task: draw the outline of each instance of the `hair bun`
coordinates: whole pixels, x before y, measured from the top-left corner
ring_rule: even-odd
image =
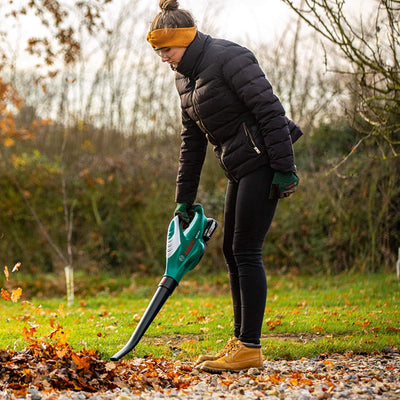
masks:
[[[179,4],[177,0],[160,0],[159,5],[160,9],[163,11],[175,10],[179,8]]]

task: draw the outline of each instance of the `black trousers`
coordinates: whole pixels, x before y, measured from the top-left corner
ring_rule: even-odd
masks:
[[[277,204],[277,200],[268,200],[269,191],[273,176],[273,170],[267,167],[255,171],[241,178],[239,182],[228,182],[225,203],[224,232],[223,252],[228,266],[234,314],[234,335],[243,342],[259,344],[267,294],[267,283],[262,258],[262,249],[264,240],[272,221]]]

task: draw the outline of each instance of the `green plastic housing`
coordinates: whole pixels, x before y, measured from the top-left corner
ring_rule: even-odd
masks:
[[[216,224],[214,220],[205,217],[203,209],[201,205],[194,205],[192,211],[194,212],[194,216],[189,225],[184,228],[179,216],[175,216],[170,223],[168,230],[166,250],[166,267],[164,276],[172,277],[178,284],[185,274],[197,266],[206,249],[207,233],[207,225]]]

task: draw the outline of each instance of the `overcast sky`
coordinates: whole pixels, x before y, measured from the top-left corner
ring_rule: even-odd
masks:
[[[211,19],[211,24],[228,38],[234,40],[241,40],[248,38],[255,40],[261,36],[274,38],[274,33],[285,25],[292,12],[281,0],[232,0],[228,1],[186,0],[180,0],[181,7],[190,10],[194,15],[200,29],[209,28],[207,21]]]
[[[280,0],[179,0],[180,7],[191,11],[195,18],[199,30],[212,35],[236,41],[241,44],[256,44],[260,42],[266,43],[271,42],[276,38],[282,36],[282,31],[288,27],[289,22],[297,17],[290,8]],[[114,27],[116,18],[121,15],[121,11],[126,18],[138,26],[138,18],[142,24],[142,30],[136,30],[136,44],[145,44],[145,36],[151,21],[159,11],[158,0],[113,0],[105,15],[105,20],[110,28]],[[22,22],[16,24],[10,19],[2,22],[2,27],[13,33],[11,37],[10,46],[15,46],[19,54],[25,46],[27,37],[38,36],[43,30],[36,17],[26,17]],[[361,10],[365,10],[367,5],[373,4],[374,0],[348,0],[346,4],[354,15],[359,15]],[[25,54],[17,60],[20,65],[25,63],[34,64],[32,60]],[[76,0],[63,0],[63,4],[73,4]],[[3,10],[10,6],[4,3]]]
[[[296,17],[295,13],[281,0],[179,0],[180,7],[191,11],[195,18],[200,30],[205,29],[217,30],[228,37],[226,39],[239,40],[248,39],[252,41],[262,39],[267,42],[273,39],[276,35],[280,36],[281,30],[285,28],[289,20]],[[345,3],[345,8],[354,15],[358,15],[369,6],[374,3],[374,0],[347,0]],[[145,0],[145,5],[154,16],[159,11],[158,4],[158,0]]]

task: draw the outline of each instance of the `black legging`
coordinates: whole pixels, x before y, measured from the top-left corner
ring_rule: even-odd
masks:
[[[262,250],[264,239],[272,221],[278,200],[268,200],[269,191],[274,171],[266,167],[255,171],[241,178],[239,182],[228,182],[225,204],[223,252],[228,266],[234,314],[234,335],[243,342],[259,344],[267,294],[267,284],[262,259]]]

